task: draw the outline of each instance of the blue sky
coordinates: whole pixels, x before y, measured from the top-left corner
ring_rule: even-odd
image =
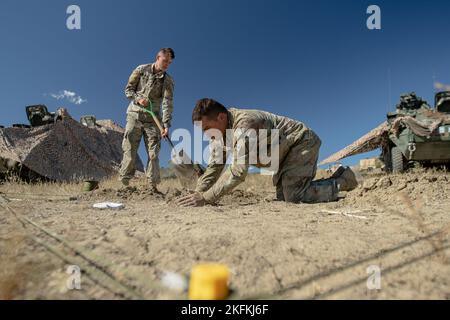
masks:
[[[303,121],[317,132],[322,139],[321,159],[347,145],[383,121],[388,110],[393,110],[401,92],[415,91],[431,103],[434,95],[433,81],[450,84],[450,42],[447,38],[450,30],[450,1],[355,1],[244,0],[112,1],[65,1],[61,0],[21,1],[1,0],[0,8],[0,125],[26,122],[24,106],[43,102],[52,110],[65,105],[76,119],[85,114],[95,114],[98,119],[109,118],[124,126],[127,101],[123,92],[128,76],[137,65],[151,62],[160,47],[170,46],[175,49],[176,57],[170,71],[176,82],[173,128],[191,128],[191,110],[200,97],[213,97],[228,106],[263,109]],[[381,7],[382,30],[368,30],[366,26],[366,9],[372,3]],[[66,25],[66,9],[71,3],[81,7],[81,30],[67,30]],[[50,94],[71,90],[87,101],[80,104],[52,98]],[[165,142],[161,154],[161,164],[165,165],[169,158],[169,149]],[[352,164],[362,157],[352,157],[345,163]],[[139,154],[146,160],[142,147]]]

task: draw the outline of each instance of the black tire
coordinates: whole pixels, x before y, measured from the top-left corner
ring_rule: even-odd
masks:
[[[398,147],[394,146],[396,147],[392,147],[391,152],[391,157],[392,173],[397,174],[395,173],[400,173],[404,172],[405,166],[405,160],[403,155],[401,151]]]
[[[389,147],[383,147],[381,157],[380,155],[380,160],[383,162],[385,167],[384,170],[387,173],[392,173],[392,165],[391,152],[391,148]]]
[[[444,164],[444,167],[445,171],[450,172],[450,162],[446,162],[448,163]]]
[[[27,128],[27,129],[31,128],[31,126],[26,124],[13,124],[12,127],[15,128]]]

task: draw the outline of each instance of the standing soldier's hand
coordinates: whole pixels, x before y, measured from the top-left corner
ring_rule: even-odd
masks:
[[[149,104],[147,99],[143,98],[139,99],[137,101],[140,106],[144,107],[148,107],[148,103]]]
[[[162,132],[161,131],[162,138],[165,138],[169,136],[169,130],[168,128],[164,128]]]

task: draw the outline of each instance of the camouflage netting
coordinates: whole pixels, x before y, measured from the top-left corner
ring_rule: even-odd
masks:
[[[100,180],[118,173],[122,157],[122,150],[121,146],[124,132],[125,130],[110,120],[97,121],[96,128],[89,128],[74,120],[63,109],[64,119],[53,124],[30,128],[6,128],[0,129],[0,158],[10,161],[16,161],[39,175],[52,180],[61,181],[88,180]],[[143,171],[142,161],[138,158],[137,171]]]
[[[359,139],[348,146],[319,163],[319,165],[323,165],[333,163],[350,156],[371,151],[376,149],[382,145],[383,140],[387,133],[389,129],[389,125],[386,121]]]
[[[425,123],[419,121],[412,117],[408,116],[400,117],[394,121],[391,128],[392,132],[398,135],[401,127],[407,127],[411,129],[413,133],[419,136],[423,137],[427,137],[437,130],[441,124],[450,122],[448,115],[443,114],[435,112],[436,113],[427,113],[428,121]]]

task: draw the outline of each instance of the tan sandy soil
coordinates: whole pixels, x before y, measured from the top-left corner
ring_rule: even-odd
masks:
[[[450,299],[450,174],[433,170],[416,172],[393,176],[367,177],[359,188],[347,194],[345,199],[335,203],[310,205],[273,202],[274,191],[269,177],[252,175],[245,184],[218,205],[199,208],[179,208],[171,201],[178,193],[176,180],[165,180],[160,188],[165,195],[155,195],[147,192],[142,180],[133,181],[134,189],[117,191],[120,185],[114,180],[102,183],[99,190],[89,194],[81,194],[81,184],[51,184],[29,185],[21,183],[7,183],[0,186],[0,299],[108,299],[141,298],[152,299],[187,298],[185,293],[178,293],[161,287],[161,275],[167,271],[188,275],[192,267],[201,262],[221,262],[231,269],[231,285],[235,298],[340,299]],[[81,290],[68,290],[66,284],[70,276],[66,266],[75,264],[83,270]],[[381,268],[381,290],[369,290],[367,268],[373,264]],[[95,202],[116,201],[125,204],[124,210],[99,210],[91,207]],[[23,219],[28,219],[65,242],[92,262],[87,262],[78,254]]]

